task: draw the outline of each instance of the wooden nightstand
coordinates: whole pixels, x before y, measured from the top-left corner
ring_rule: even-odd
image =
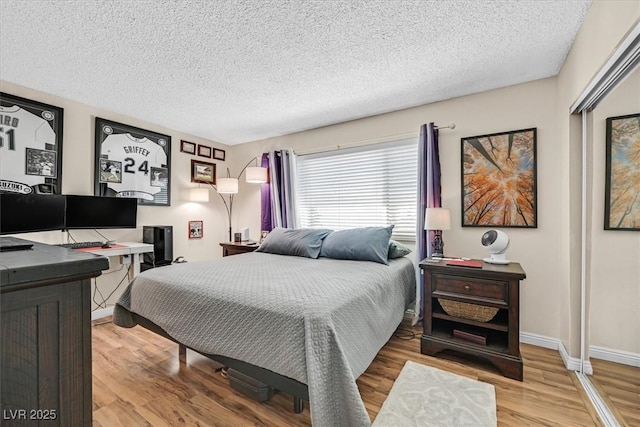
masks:
[[[522,381],[523,375],[523,365],[519,345],[519,281],[527,277],[519,263],[500,265],[482,263],[482,268],[475,268],[446,265],[446,261],[434,262],[424,260],[419,264],[424,273],[424,330],[421,341],[421,354],[433,355],[444,350],[453,350],[486,359],[499,369],[505,376]],[[443,308],[437,299],[467,303],[499,309],[494,318],[486,322],[476,321],[450,315]],[[454,329],[457,334],[471,333],[466,339],[454,337]],[[477,338],[486,338],[486,344],[473,342]]]
[[[224,242],[219,244],[221,245],[223,252],[223,257],[245,253],[252,252],[258,248],[259,244],[254,242],[254,245],[248,244],[251,242],[242,242],[244,243],[236,242]]]

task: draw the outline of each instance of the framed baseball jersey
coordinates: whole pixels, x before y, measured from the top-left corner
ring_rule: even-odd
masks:
[[[95,194],[101,196],[136,198],[139,205],[149,205],[170,206],[170,154],[171,137],[166,135],[96,117],[95,126],[96,161],[95,166]]]
[[[33,193],[42,193],[61,194],[63,112],[62,108],[46,104],[4,93],[0,93],[0,192],[28,194]]]

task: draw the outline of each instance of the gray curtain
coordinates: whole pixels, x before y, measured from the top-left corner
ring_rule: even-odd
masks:
[[[418,180],[416,246],[416,304],[413,324],[422,322],[424,315],[422,306],[424,299],[423,277],[418,266],[419,262],[433,254],[432,242],[434,237],[434,232],[430,230],[429,237],[424,229],[425,212],[427,207],[441,207],[441,180],[438,139],[438,131],[433,122],[421,125],[418,149]]]
[[[261,215],[262,221],[262,230],[269,231],[276,227],[297,228],[299,223],[295,202],[296,186],[295,188],[297,164],[296,163],[296,157],[293,151],[288,149],[284,149],[264,153],[262,157],[262,166],[268,167],[269,175],[269,182],[262,187],[262,211]]]

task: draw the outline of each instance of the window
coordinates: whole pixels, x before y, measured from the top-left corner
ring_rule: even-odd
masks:
[[[417,139],[411,139],[348,149],[301,156],[298,159],[298,204],[301,226],[312,228],[329,228],[335,230],[368,226],[385,226],[394,224],[393,238],[397,240],[415,241],[417,193]]]

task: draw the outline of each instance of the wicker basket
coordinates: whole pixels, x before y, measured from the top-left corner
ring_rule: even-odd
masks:
[[[448,300],[439,298],[438,301],[446,313],[451,316],[482,322],[487,322],[493,319],[499,310],[499,308],[483,306],[479,305]]]

